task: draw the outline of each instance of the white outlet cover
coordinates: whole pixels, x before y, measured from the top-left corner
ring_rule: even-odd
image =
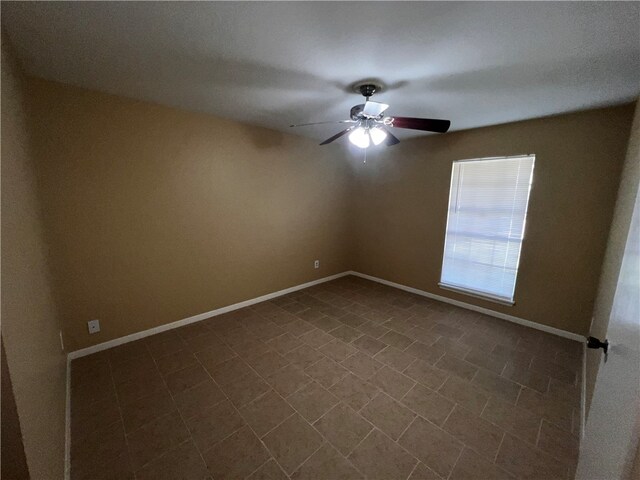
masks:
[[[99,320],[93,320],[88,322],[88,330],[91,335],[100,331],[100,325]]]
[[[319,268],[320,264],[320,261],[319,260],[315,260],[314,263],[314,268],[317,268],[315,269]]]

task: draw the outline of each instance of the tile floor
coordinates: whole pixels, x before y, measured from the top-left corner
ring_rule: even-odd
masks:
[[[328,479],[572,479],[577,457],[580,410],[581,344],[350,276],[72,361],[72,479]]]

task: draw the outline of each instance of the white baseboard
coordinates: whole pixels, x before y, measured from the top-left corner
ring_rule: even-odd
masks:
[[[580,435],[580,439],[584,438],[586,423],[586,377],[587,349],[586,344],[583,344],[582,367],[582,374],[581,397],[581,416]]]
[[[65,450],[64,473],[65,480],[70,480],[71,467],[70,463],[71,433],[71,400],[70,396],[71,392],[70,366],[71,359],[67,354],[66,365],[66,390],[65,413]]]
[[[463,302],[441,296],[393,282],[369,275],[353,271],[347,273],[363,278],[425,297],[492,316],[498,318],[528,327],[580,342],[585,342],[584,336],[531,321]]]
[[[190,324],[262,302],[319,284],[340,278],[351,274],[353,272],[347,271],[341,273],[308,282],[234,304],[203,313],[197,315],[149,329],[131,334],[78,350],[70,352],[67,356],[71,360],[95,353],[159,333],[184,326]]]

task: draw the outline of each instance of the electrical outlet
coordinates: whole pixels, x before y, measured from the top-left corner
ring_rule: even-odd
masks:
[[[319,260],[315,260],[314,263],[314,268],[317,269],[318,269],[320,265],[320,261]]]
[[[93,320],[88,322],[88,330],[90,334],[92,334],[100,332],[100,325],[99,320]]]

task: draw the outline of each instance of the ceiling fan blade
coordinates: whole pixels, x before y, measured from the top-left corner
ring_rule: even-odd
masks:
[[[389,106],[389,105],[383,103],[375,102],[367,100],[363,107],[362,114],[372,117],[377,117],[383,113]]]
[[[340,132],[329,138],[321,143],[319,144],[321,145],[325,145],[330,143],[343,136],[356,127],[350,127]]]
[[[401,128],[418,130],[441,133],[447,132],[450,126],[451,122],[448,120],[405,117],[391,117],[390,127]]]
[[[385,140],[384,141],[385,145],[390,146],[396,145],[396,144],[400,143],[400,140],[395,136],[387,129],[385,127],[384,131],[386,132],[387,136]]]
[[[308,126],[326,124],[330,124],[351,123],[355,123],[355,121],[353,120],[342,120],[340,121],[334,121],[316,122],[312,123],[296,124],[289,125],[289,127],[295,127]]]

